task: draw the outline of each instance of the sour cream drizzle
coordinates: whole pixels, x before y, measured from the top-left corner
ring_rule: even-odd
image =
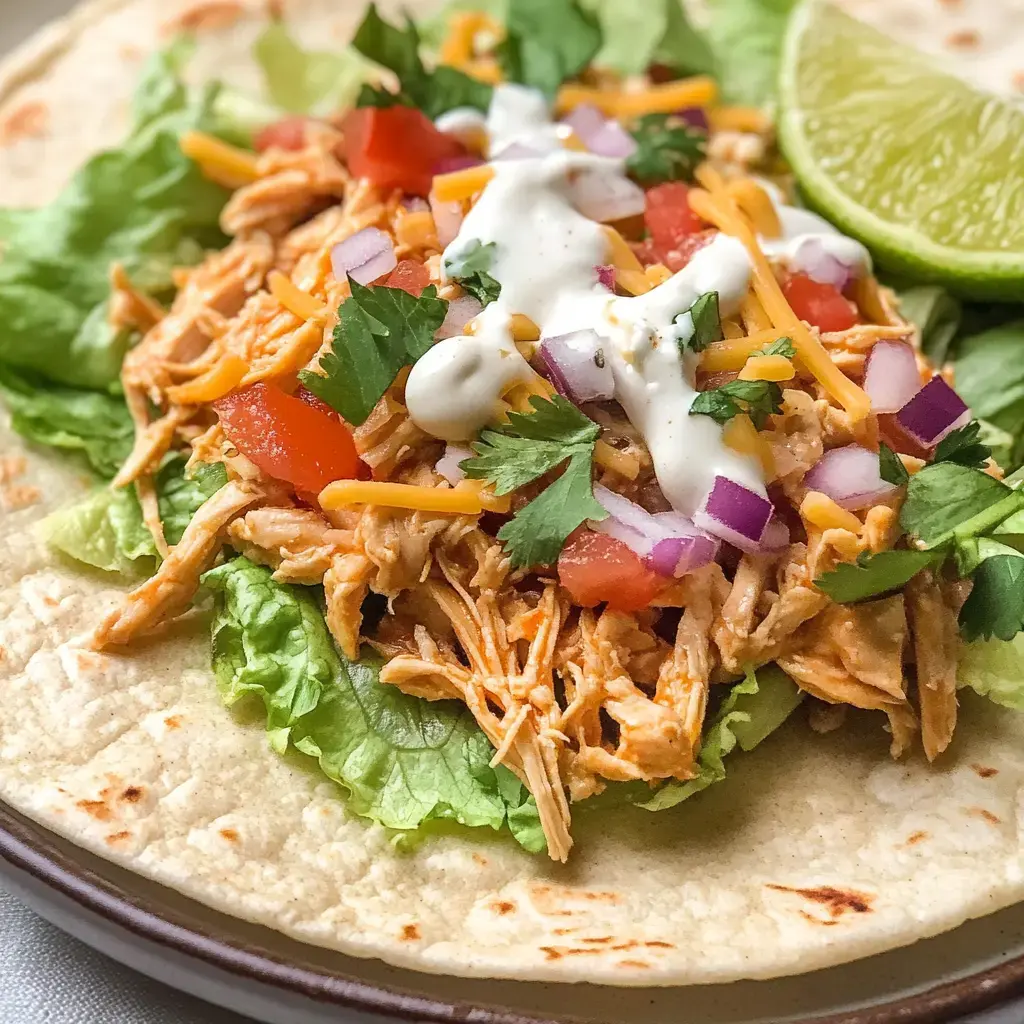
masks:
[[[717,291],[723,316],[735,312],[749,285],[752,264],[742,244],[721,234],[672,278],[640,297],[615,297],[599,283],[595,267],[607,261],[607,242],[602,226],[580,214],[573,204],[573,184],[581,175],[622,176],[622,162],[563,149],[542,94],[518,85],[498,85],[486,123],[492,155],[516,143],[543,155],[493,163],[495,174],[443,254],[442,267],[456,266],[475,244],[495,244],[490,272],[501,284],[501,295],[476,318],[474,335],[452,337],[435,345],[414,365],[405,391],[411,419],[424,430],[447,441],[466,441],[494,419],[500,396],[533,372],[514,344],[509,327],[512,314],[523,314],[540,326],[542,339],[590,328],[598,333],[614,374],[615,397],[646,441],[661,489],[676,510],[691,517],[701,506],[720,475],[763,495],[766,491],[760,462],[725,446],[721,427],[709,417],[688,415],[695,396],[696,356],[681,356],[679,343],[693,334],[687,309],[704,292]],[[848,242],[821,219],[779,204],[785,235],[780,247],[812,234],[829,237],[829,246]]]

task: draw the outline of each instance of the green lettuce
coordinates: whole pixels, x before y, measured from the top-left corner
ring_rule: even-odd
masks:
[[[533,851],[542,843],[535,811],[521,784],[506,768],[489,766],[493,750],[466,707],[455,701],[427,702],[379,681],[380,658],[367,650],[358,661],[349,661],[335,648],[313,589],[276,583],[269,570],[239,557],[206,573],[202,581],[216,595],[213,628],[213,666],[223,699],[230,707],[250,693],[263,700],[271,746],[282,754],[289,746],[317,759],[324,773],[347,790],[351,809],[392,829],[409,830],[435,819],[498,830],[508,822],[517,838]]]
[[[647,799],[635,801],[643,808],[654,811],[670,808],[725,778],[726,772],[724,758],[738,746],[745,751],[752,750],[783,723],[801,702],[803,695],[789,677],[775,665],[769,665],[747,673],[745,680],[733,686],[705,731],[698,759],[699,769],[696,777],[686,782],[671,782],[663,786]]]
[[[1000,705],[1019,711],[1024,711],[1024,633],[1018,633],[1011,641],[993,639],[978,641],[965,645],[962,650],[958,667],[958,686],[970,688]]]
[[[210,464],[198,463],[190,476],[185,473],[186,458],[181,454],[175,453],[167,458],[156,475],[159,510],[167,542],[172,546],[178,543],[186,527],[200,506],[227,482],[227,472],[221,463]]]

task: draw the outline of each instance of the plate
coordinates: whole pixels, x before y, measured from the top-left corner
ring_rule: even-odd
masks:
[[[0,804],[0,875],[7,887],[47,920],[114,959],[174,987],[269,1024],[322,1024],[329,1021],[368,1024],[382,1015],[401,1020],[473,1024],[524,1024],[528,1022],[656,1024],[940,1024],[1005,1003],[1024,993],[1024,904],[967,924],[950,933],[889,954],[806,975],[772,981],[666,989],[629,989],[447,978],[396,969],[376,961],[360,960],[295,942],[268,929],[231,918],[97,858]],[[1018,1020],[1024,1008],[1007,1007],[1006,1022]]]

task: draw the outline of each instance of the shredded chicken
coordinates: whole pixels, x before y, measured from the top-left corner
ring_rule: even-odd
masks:
[[[265,507],[251,510],[228,526],[228,538],[238,552],[254,561],[274,568],[273,579],[282,582],[312,585],[321,583],[342,543],[346,540],[345,532],[333,529],[323,516],[311,510],[292,508]]]

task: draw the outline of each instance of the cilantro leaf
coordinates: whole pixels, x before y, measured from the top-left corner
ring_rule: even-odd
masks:
[[[912,550],[895,550],[876,553],[861,552],[856,563],[841,563],[833,570],[815,579],[814,584],[834,601],[842,604],[855,603],[899,589],[919,572],[940,557],[936,552]]]
[[[693,325],[693,333],[685,346],[695,352],[701,352],[712,342],[721,340],[723,336],[719,304],[719,296],[717,291],[703,293],[693,304],[688,311]]]
[[[416,106],[431,120],[456,107],[467,106],[486,111],[493,91],[491,86],[476,80],[454,68],[443,66],[430,71],[426,69],[419,55],[420,40],[416,25],[408,17],[404,29],[394,26],[380,17],[375,5],[371,4],[352,41],[353,48],[365,57],[391,70],[399,80],[400,92],[392,95],[383,90],[365,86],[356,101],[359,106],[388,106],[397,103]]]
[[[910,478],[908,472],[897,454],[885,443],[881,442],[879,448],[879,457],[880,475],[883,480],[896,486],[902,486],[907,484]]]
[[[791,360],[795,355],[795,345],[789,337],[780,337],[763,348],[751,354],[755,356],[772,356],[777,355]]]
[[[932,464],[946,462],[984,470],[987,460],[991,457],[992,452],[990,447],[980,440],[981,426],[978,421],[974,421],[952,431],[936,446]]]
[[[500,63],[509,80],[536,88],[553,98],[563,82],[574,77],[589,65],[602,45],[602,34],[595,16],[574,0],[517,0],[509,6],[506,38],[497,50]]]
[[[484,431],[473,447],[476,457],[464,461],[461,466],[467,477],[489,481],[498,495],[504,495],[535,480],[569,460],[562,475],[500,530],[498,537],[504,544],[514,567],[526,567],[554,562],[570,533],[588,519],[600,520],[607,517],[607,512],[593,497],[591,471],[594,446],[600,432],[599,428],[561,395],[548,400],[533,395],[530,400],[532,413],[510,413],[506,424],[494,430]]]
[[[513,567],[526,567],[551,564],[556,561],[569,535],[587,520],[600,520],[607,517],[607,511],[594,499],[592,487],[592,445],[589,450],[576,452],[560,477],[502,527],[497,536],[505,545]]]
[[[696,166],[704,159],[707,136],[668,114],[649,114],[640,118],[632,133],[638,148],[627,160],[627,171],[638,181],[646,187],[660,182],[690,179]]]
[[[781,412],[782,392],[779,384],[770,381],[758,380],[747,381],[737,379],[713,389],[699,393],[690,406],[689,415],[707,415],[722,425],[735,416],[745,412],[750,416],[758,431],[765,426],[770,415]]]
[[[437,297],[436,288],[429,285],[418,298],[399,288],[363,286],[349,278],[352,294],[341,305],[330,351],[321,358],[318,371],[302,371],[299,378],[308,389],[339,412],[349,424],[362,424],[402,368],[413,363],[433,345],[435,332],[444,320],[448,302]]]
[[[1001,522],[1024,504],[1024,494],[1012,490],[1003,483],[976,469],[948,462],[926,466],[911,478],[900,517],[901,525],[906,532],[915,536],[928,548],[937,547],[954,535],[967,536],[980,534]]]
[[[1024,626],[1024,554],[1000,554],[986,559],[979,564],[972,574],[973,584],[971,592],[961,610],[959,619],[962,635],[966,641],[996,638],[1006,641],[1011,640]]]
[[[496,246],[494,242],[484,244],[478,239],[473,239],[459,254],[446,260],[445,267],[448,278],[459,282],[461,287],[484,305],[494,302],[500,295],[501,285],[489,272]]]

